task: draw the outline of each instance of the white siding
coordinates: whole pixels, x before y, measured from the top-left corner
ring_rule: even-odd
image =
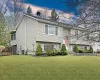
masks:
[[[37,32],[36,41],[50,42],[61,43],[62,43],[63,32],[63,28],[58,26],[57,25],[58,29],[58,35],[51,35],[45,34],[45,24],[44,23],[40,23],[40,21],[37,28]]]
[[[16,40],[18,53],[19,51],[21,54],[21,50],[28,50],[29,53],[27,54],[33,54],[33,48],[35,52],[36,48],[36,41],[46,42],[61,43],[62,43],[63,39],[62,41],[63,37],[63,27],[55,26],[58,27],[58,35],[51,35],[45,34],[45,23],[39,22],[38,21],[28,17],[24,17],[24,18],[18,28],[16,32]]]
[[[26,49],[25,36],[25,20],[23,19],[16,32],[16,36],[17,48],[18,52],[22,53],[21,52],[21,50],[25,50]]]
[[[21,52],[21,50],[28,50],[28,54],[34,54],[33,51],[35,51],[37,46],[36,43],[37,42],[42,42],[61,43],[62,45],[64,37],[67,36],[68,36],[68,37],[69,41],[70,44],[87,44],[88,46],[89,42],[84,41],[82,38],[78,40],[74,39],[76,38],[71,38],[69,37],[70,35],[74,35],[75,34],[75,30],[72,30],[58,26],[54,25],[56,27],[58,27],[58,35],[51,35],[45,34],[45,24],[47,24],[47,23],[45,23],[38,21],[35,19],[25,16],[24,17],[16,32],[16,40],[11,42],[11,45],[13,45],[17,44],[17,48],[18,52],[22,53]],[[49,25],[51,25],[52,22],[48,21],[48,24]],[[72,50],[72,47],[71,48]]]

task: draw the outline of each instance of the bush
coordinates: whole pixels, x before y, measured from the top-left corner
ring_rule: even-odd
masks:
[[[100,52],[100,51],[97,51],[98,55]]]
[[[60,51],[62,55],[67,55],[67,52],[65,44],[62,44],[61,51]]]
[[[93,49],[94,48],[90,47],[89,52],[92,53],[93,53]]]
[[[47,49],[46,52],[46,53],[48,56],[52,56],[53,54],[53,50],[51,50]]]
[[[12,54],[8,52],[3,52],[2,51],[1,56],[10,56]]]
[[[38,44],[36,50],[36,55],[41,55],[42,53],[42,49],[40,44]]]
[[[6,47],[1,51],[4,52],[11,52],[11,48],[10,47]]]
[[[78,47],[75,43],[73,50],[75,53],[78,53],[79,51]]]
[[[83,50],[79,50],[79,53],[84,53],[84,51]]]
[[[60,51],[56,49],[52,50],[48,50],[47,48],[46,53],[49,57],[50,56],[62,55]]]
[[[60,51],[56,49],[55,49],[53,53],[54,56],[59,54]]]

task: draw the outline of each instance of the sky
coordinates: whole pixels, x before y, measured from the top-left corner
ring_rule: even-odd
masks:
[[[24,1],[25,4],[29,4],[41,7],[45,7],[51,9],[55,9],[60,10],[67,13],[72,13],[76,15],[77,13],[77,6],[76,2],[79,1],[77,2],[86,1],[84,0],[21,0]],[[1,5],[2,3],[6,3],[8,0],[4,0],[0,0]],[[9,0],[9,1],[13,1],[11,0]],[[10,4],[10,6],[11,6],[11,5]]]
[[[77,12],[76,5],[72,4],[76,1],[74,0],[25,0],[25,3],[27,3],[38,6],[43,7],[47,7],[47,8],[60,10],[68,13],[68,12],[71,13],[69,12],[76,13]],[[72,5],[70,5],[71,2]],[[64,3],[65,2],[67,3]]]
[[[61,22],[66,22],[70,23],[69,20],[69,18],[74,19],[77,13],[77,6],[76,1],[80,2],[79,1],[81,0],[22,0],[24,1],[25,9],[26,11],[27,9],[27,7],[30,6],[32,10],[33,14],[37,15],[36,14],[36,13],[39,9],[40,10],[44,11],[44,9],[48,9],[48,11],[46,15],[47,15],[49,18],[52,10],[52,9],[56,9],[56,10],[58,13],[60,17]],[[6,16],[9,16],[12,11],[13,13],[13,4],[12,0],[10,0],[8,1],[12,1],[8,3],[10,4],[7,6],[7,9],[5,7],[5,5],[3,5],[4,12],[3,10],[4,13],[5,11],[6,10],[7,10],[6,13]],[[0,0],[1,5],[2,4],[5,3],[6,4],[8,0],[3,0],[2,1]],[[61,11],[65,12],[64,13],[62,17],[62,13],[61,15],[59,14],[60,12]],[[20,3],[21,2],[17,3],[20,4]],[[58,11],[59,9],[60,11]]]

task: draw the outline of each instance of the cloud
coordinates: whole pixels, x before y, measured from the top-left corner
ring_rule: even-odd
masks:
[[[48,18],[50,18],[51,14],[51,12],[52,10],[48,8],[44,7],[41,7],[30,4],[24,3],[24,11],[22,12],[26,12],[28,7],[30,6],[32,10],[32,13],[35,17],[38,10],[39,11],[41,12],[43,17]],[[59,16],[59,22],[67,23],[71,23],[73,17],[76,17],[71,13],[64,13],[63,11],[57,10],[56,11]],[[12,14],[10,13],[13,13],[13,5],[12,1],[10,1],[8,6],[7,7],[7,11],[5,15],[7,16]],[[6,0],[5,0],[0,3],[5,3],[8,1]],[[19,2],[18,4],[20,4]],[[4,5],[5,7],[5,4]]]
[[[37,16],[36,15],[36,12],[38,11],[42,11],[41,12],[44,16],[45,14],[48,19],[51,15],[51,12],[52,10],[48,8],[44,7],[40,7],[30,4],[25,4],[27,3],[24,4],[25,6],[26,11],[29,6],[30,6],[32,10],[33,15]],[[71,22],[73,17],[75,17],[74,14],[70,13],[64,13],[63,11],[57,10],[56,11],[59,16],[59,22],[70,23]]]

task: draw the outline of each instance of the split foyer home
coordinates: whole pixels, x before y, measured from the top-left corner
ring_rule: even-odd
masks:
[[[82,39],[77,40],[78,34],[80,34],[82,31],[79,29],[74,29],[72,26],[72,25],[59,22],[54,20],[41,18],[41,17],[34,16],[22,15],[22,17],[15,29],[14,28],[11,32],[11,39],[12,53],[15,54],[23,54],[28,53],[26,54],[31,54],[35,55],[35,51],[36,51],[37,44],[40,44],[42,48],[42,49],[44,53],[48,45],[51,50],[55,49],[60,50],[61,48],[61,44],[65,44],[67,49],[69,50],[67,51],[73,51],[73,47],[76,43],[80,48],[88,48],[93,44],[91,44],[87,41],[85,41]],[[71,35],[76,35],[77,33],[77,36],[71,37]],[[87,37],[82,37],[85,38]],[[66,42],[65,40],[66,38]]]

